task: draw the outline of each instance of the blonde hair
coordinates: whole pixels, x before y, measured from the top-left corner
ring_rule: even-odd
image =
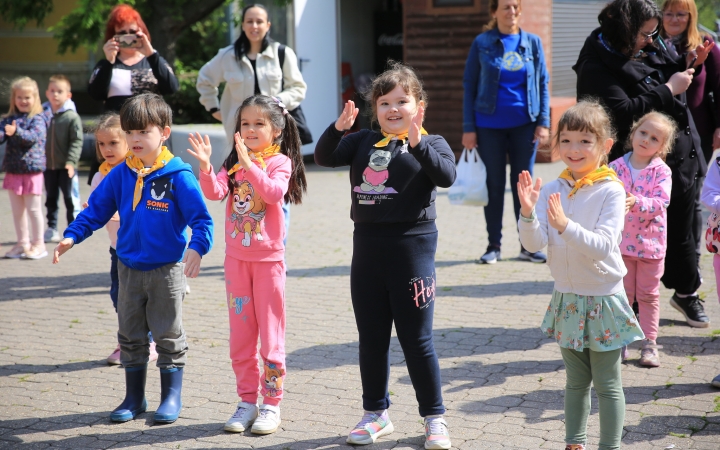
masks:
[[[491,19],[482,29],[483,32],[498,28],[497,20],[495,17],[491,17]],[[490,13],[496,13],[499,7],[499,0],[490,0]],[[520,12],[522,9],[522,0],[518,0],[518,8]]]
[[[663,13],[673,7],[678,7],[687,10],[689,13],[687,29],[682,35],[681,46],[685,50],[692,50],[703,43],[703,39],[700,34],[698,26],[698,12],[696,4],[694,0],[665,0],[661,8]],[[661,20],[660,26],[662,34],[666,34]]]
[[[596,145],[597,148],[603,149],[603,155],[600,161],[601,165],[608,163],[608,154],[604,150],[604,142],[608,139],[615,139],[615,133],[609,115],[606,110],[597,100],[591,99],[586,99],[570,107],[560,118],[554,138],[554,146],[559,147],[560,133],[564,131],[577,131],[590,133],[596,136],[597,140]]]
[[[124,140],[124,132],[122,129],[120,121],[120,116],[116,113],[112,112],[99,117],[97,125],[93,128],[93,133],[97,138],[97,133],[101,131],[110,131],[116,133]],[[96,139],[96,156],[99,162],[103,162],[105,160],[101,152],[99,144]]]
[[[660,129],[664,131],[664,141],[657,155],[659,157],[664,161],[665,161],[667,155],[673,148],[678,129],[676,122],[670,117],[665,114],[658,112],[650,112],[641,117],[640,119],[633,123],[633,125],[628,136],[626,147],[632,149],[632,142],[634,134],[641,125],[649,120],[657,121]]]
[[[15,104],[15,95],[17,90],[29,90],[33,92],[34,102],[28,114],[29,118],[41,113],[42,113],[42,105],[40,99],[38,86],[37,82],[29,77],[22,77],[15,79],[11,82],[10,95],[10,105],[8,113],[3,117],[6,117],[20,114],[20,113]]]
[[[49,78],[49,82],[47,83],[66,83],[68,88],[68,91],[72,91],[72,86],[70,81],[68,77],[62,74],[54,74]]]

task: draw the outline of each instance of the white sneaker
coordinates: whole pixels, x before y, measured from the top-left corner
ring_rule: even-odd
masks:
[[[279,407],[265,404],[259,405],[259,413],[252,426],[251,433],[264,435],[274,433],[281,423],[280,416],[280,411]]]
[[[58,230],[53,228],[48,228],[45,232],[44,236],[44,240],[46,243],[51,242],[60,242],[61,239]]]
[[[236,410],[232,417],[225,423],[224,428],[225,431],[238,433],[240,432],[244,432],[257,417],[258,415],[258,405],[245,402],[239,402]]]
[[[394,427],[389,418],[388,410],[384,410],[381,414],[377,414],[377,412],[365,411],[361,420],[350,433],[346,441],[348,444],[363,445],[373,444],[378,438],[389,434],[394,431]]]
[[[451,448],[451,443],[447,424],[442,416],[434,416],[424,418],[426,440],[424,446],[428,450],[438,450]]]
[[[30,247],[26,247],[20,244],[16,244],[16,245],[12,247],[9,251],[5,253],[4,258],[13,259],[20,259]]]
[[[26,259],[35,260],[43,258],[48,256],[48,253],[46,249],[44,244],[39,245],[33,245],[26,251],[21,255],[21,258]]]
[[[191,291],[189,284],[186,283],[185,288],[185,294],[188,295],[192,292]]]

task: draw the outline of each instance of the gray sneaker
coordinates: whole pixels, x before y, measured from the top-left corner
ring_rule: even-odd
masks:
[[[495,264],[500,258],[500,248],[492,245],[487,247],[486,253],[477,260],[476,259],[476,263],[481,264]]]
[[[61,238],[59,233],[57,229],[53,228],[48,228],[45,232],[44,236],[44,240],[47,244],[49,242],[53,242],[55,243],[60,242]]]
[[[258,405],[245,402],[239,402],[236,410],[232,417],[225,423],[224,428],[225,431],[238,433],[246,431],[258,416]]]

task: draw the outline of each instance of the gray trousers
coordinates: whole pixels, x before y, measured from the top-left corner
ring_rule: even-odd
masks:
[[[121,363],[126,368],[141,366],[149,362],[149,346],[148,331],[152,332],[158,354],[157,367],[164,369],[184,367],[188,348],[185,332],[182,325],[182,304],[185,294],[186,278],[184,274],[185,264],[181,262],[168,264],[154,270],[142,271],[129,268],[118,260],[119,289],[117,310],[119,323],[118,340],[121,350]]]

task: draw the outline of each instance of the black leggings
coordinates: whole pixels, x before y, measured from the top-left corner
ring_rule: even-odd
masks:
[[[432,327],[435,298],[435,273],[434,262],[438,232],[428,234],[403,236],[376,236],[360,234],[356,230],[354,237],[353,259],[351,269],[351,294],[359,336],[359,356],[363,395],[363,409],[373,411],[388,409],[390,402],[388,391],[389,369],[389,351],[392,326],[394,322],[400,344],[403,350],[411,381],[415,391],[421,417],[445,413],[442,399],[440,369],[433,343]]]

